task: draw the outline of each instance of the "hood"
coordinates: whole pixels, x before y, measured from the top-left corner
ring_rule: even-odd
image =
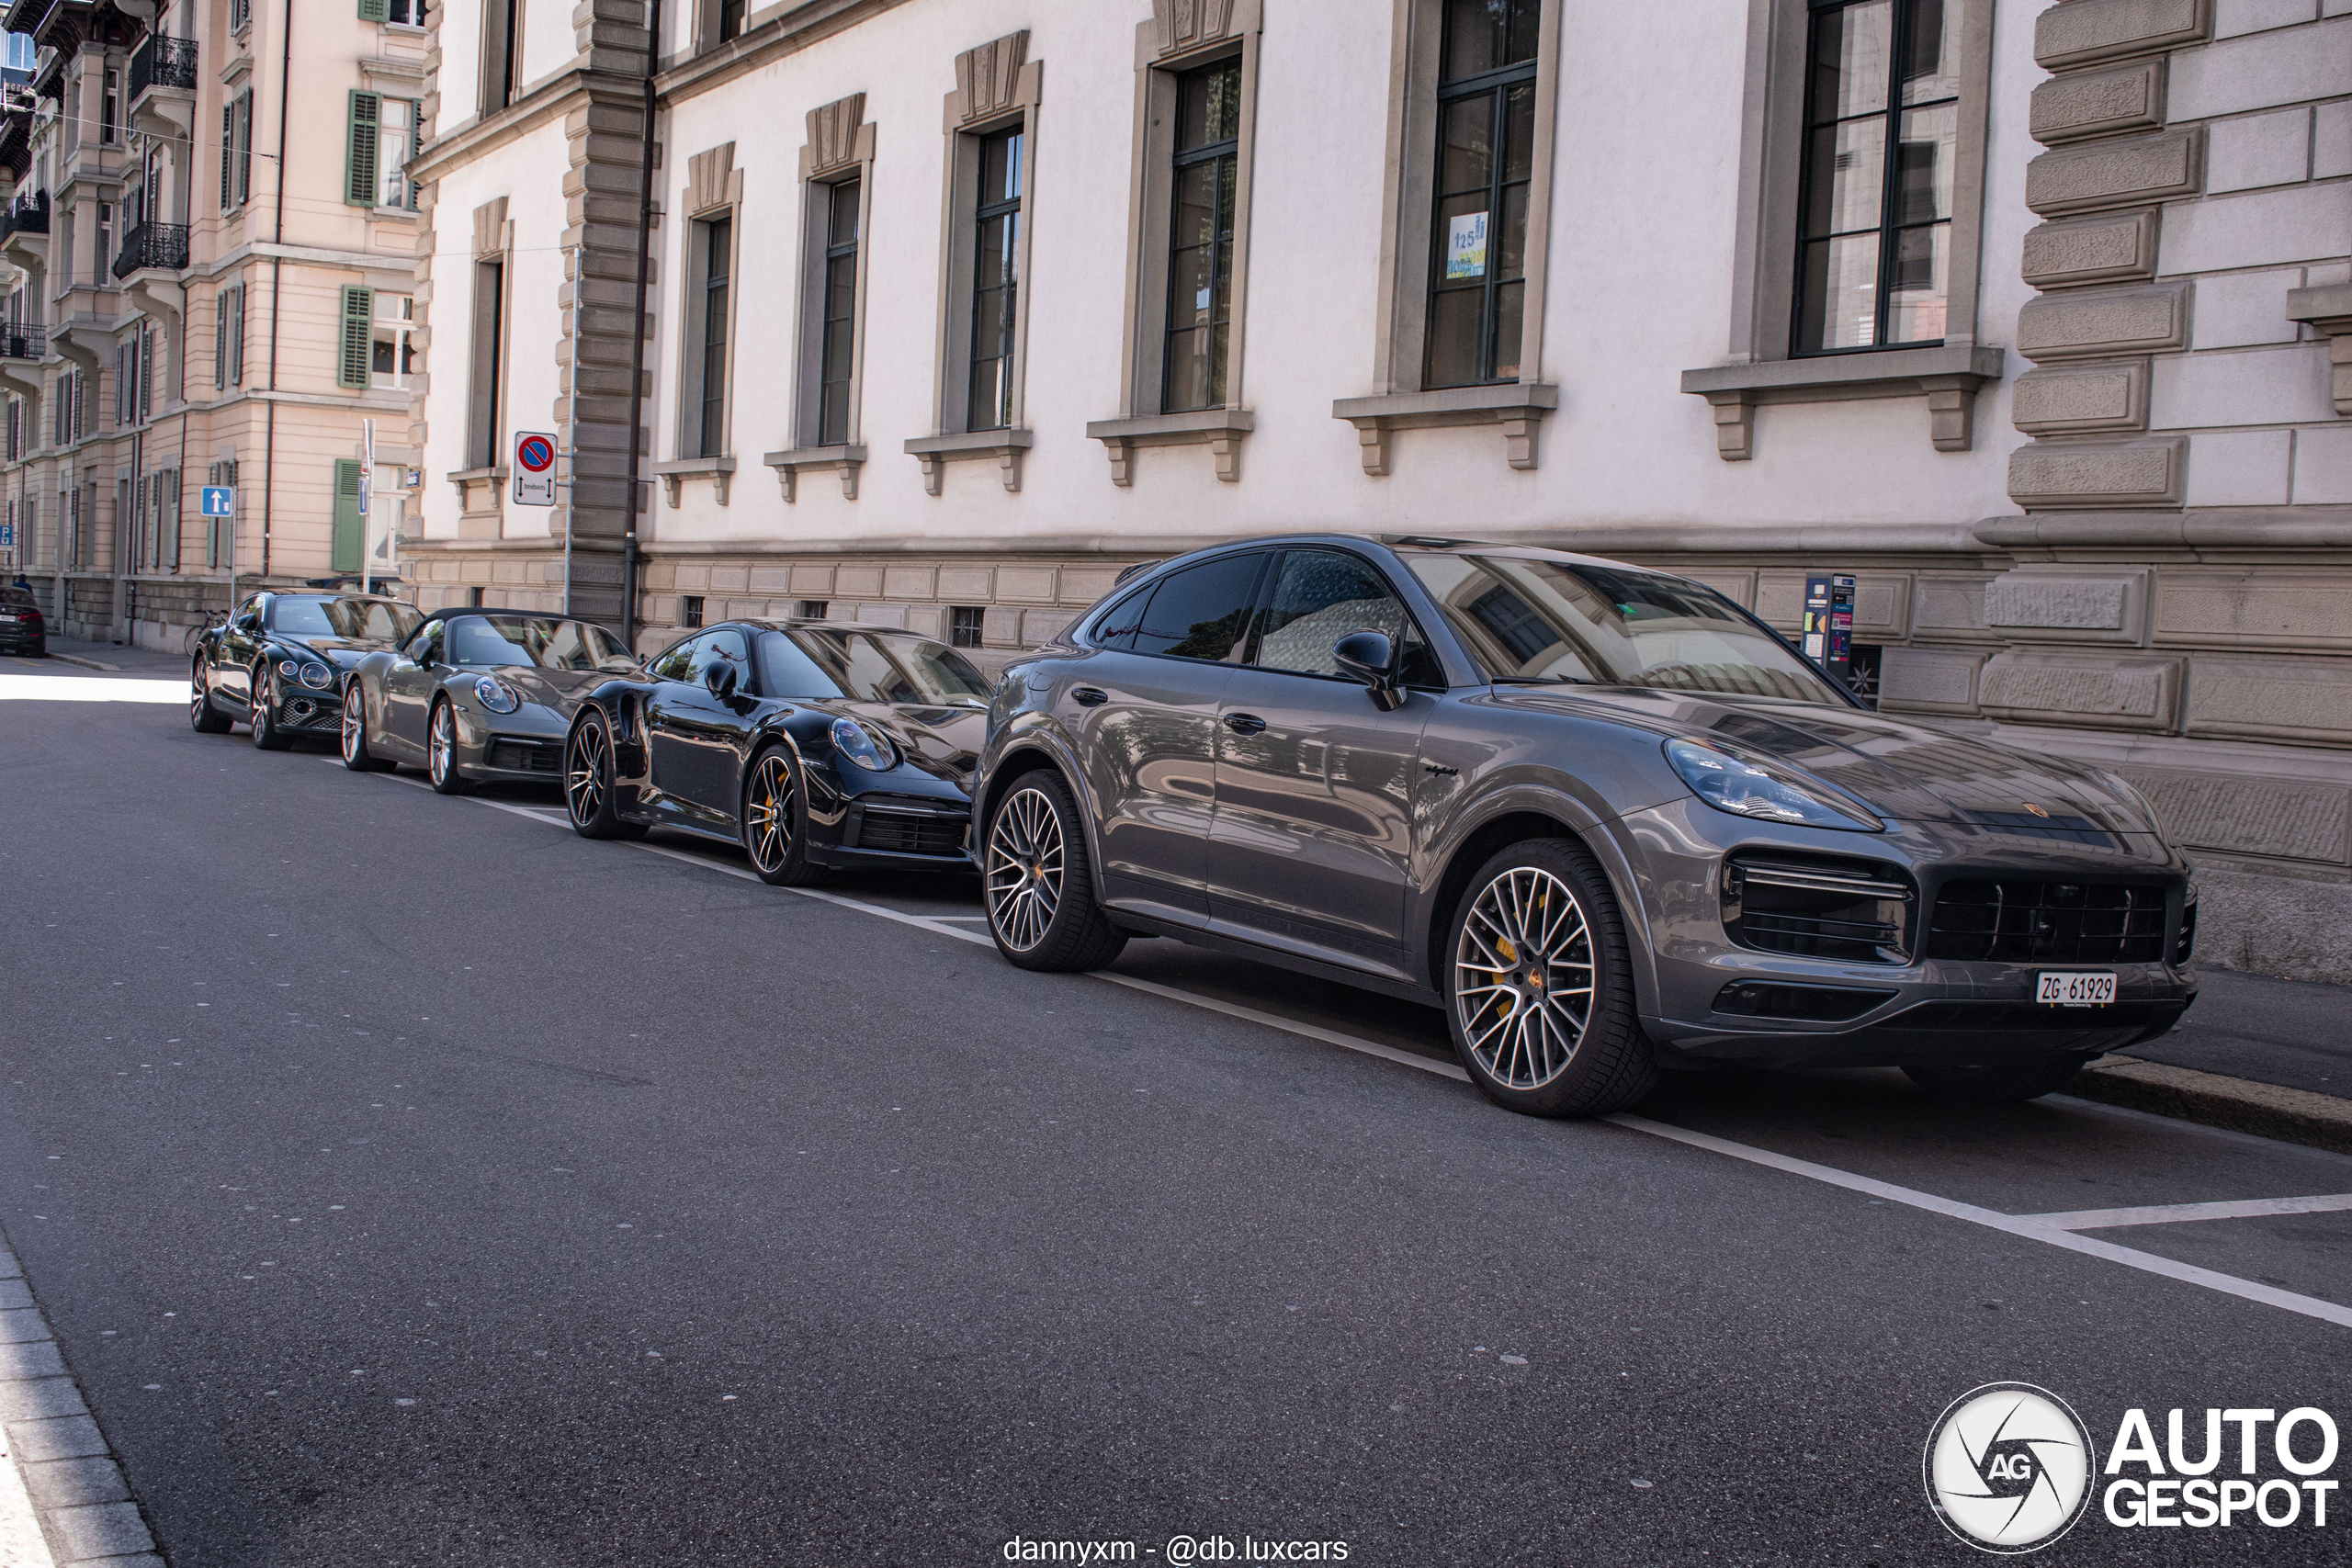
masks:
[[[268,635],[272,640],[288,648],[311,653],[337,669],[349,669],[368,653],[390,648],[393,644],[382,639],[345,638],[327,635],[309,635],[298,637],[274,632]]]
[[[2154,834],[2156,826],[2088,767],[1864,710],[1769,699],[1630,688],[1573,688],[1566,692],[1500,690],[1496,699],[1516,706],[1538,704],[1590,716],[1596,708],[1665,736],[1721,740],[1770,755],[1850,793],[1890,819],[1958,822],[2031,837],[2096,842],[2108,834]]]
[[[568,713],[573,705],[596,686],[616,678],[616,671],[601,670],[553,670],[533,665],[512,665],[463,671],[493,675],[514,688],[526,702]]]
[[[987,709],[974,706],[882,704],[832,699],[815,705],[832,714],[856,717],[888,733],[897,741],[910,764],[967,793],[980,750],[986,740]]]

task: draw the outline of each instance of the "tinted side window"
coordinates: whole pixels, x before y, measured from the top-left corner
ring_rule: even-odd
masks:
[[[1339,674],[1331,651],[1337,641],[1357,631],[1373,630],[1386,634],[1401,651],[1407,685],[1443,684],[1438,669],[1400,599],[1376,570],[1358,558],[1339,551],[1290,551],[1282,558],[1250,662],[1261,668],[1321,675]]]
[[[723,660],[734,663],[739,686],[751,685],[748,640],[741,630],[725,628],[707,634],[696,641],[693,667],[689,679],[697,683],[703,683],[710,667]]]
[[[707,638],[696,636],[682,641],[659,657],[650,668],[650,672],[659,680],[686,682],[695,681],[698,651]]]
[[[1098,648],[1119,649],[1131,649],[1144,612],[1152,593],[1152,588],[1148,586],[1127,595],[1096,619],[1089,639]]]
[[[1174,573],[1157,583],[1131,644],[1135,651],[1210,660],[1227,659],[1246,627],[1263,554],[1250,553],[1220,558]]]

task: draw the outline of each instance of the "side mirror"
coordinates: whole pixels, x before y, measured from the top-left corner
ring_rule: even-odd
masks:
[[[732,660],[722,658],[715,660],[705,671],[705,683],[714,696],[723,700],[731,696],[736,690],[738,680]]]
[[[1347,636],[1333,646],[1333,660],[1340,672],[1368,686],[1374,704],[1383,711],[1392,711],[1403,705],[1404,695],[1398,675],[1395,645],[1385,634],[1365,629]]]

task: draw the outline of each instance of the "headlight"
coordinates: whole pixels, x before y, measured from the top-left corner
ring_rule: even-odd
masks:
[[[831,737],[837,753],[857,766],[872,773],[886,773],[897,765],[895,748],[881,740],[863,726],[846,717],[835,719],[831,728]]]
[[[296,678],[299,674],[299,666],[294,660],[281,660],[277,667],[280,673],[288,678]]]
[[[1880,831],[1884,824],[1843,794],[1790,766],[1732,752],[1718,746],[1676,739],[1666,743],[1665,753],[1672,768],[1702,801],[1713,807],[1747,818],[1847,830]]]
[[[473,687],[477,698],[484,708],[492,713],[512,714],[520,706],[520,695],[512,688],[494,677],[481,676],[474,679]]]
[[[314,689],[324,690],[333,685],[334,678],[332,671],[326,666],[319,664],[307,664],[302,667],[300,677],[302,683]]]

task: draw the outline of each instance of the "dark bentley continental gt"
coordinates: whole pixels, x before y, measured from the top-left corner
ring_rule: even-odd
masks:
[[[588,622],[517,611],[457,607],[426,615],[398,649],[377,652],[360,660],[350,677],[342,716],[342,751],[346,767],[361,772],[388,770],[403,761],[424,766],[436,791],[455,795],[481,782],[531,780],[552,784],[560,776],[564,741],[582,695],[618,674],[639,675],[641,667],[613,637]]]
[[[654,825],[674,827],[741,841],[759,874],[773,885],[807,885],[832,866],[967,869],[968,782],[984,726],[989,683],[964,656],[930,637],[865,626],[741,620],[696,632],[654,660],[642,678],[607,682],[588,696],[571,728],[563,776],[572,824],[587,838],[639,837]]]
[[[1131,933],[1164,935],[1442,1006],[1464,1069],[1498,1103],[1537,1115],[1599,1114],[1637,1100],[1663,1066],[1897,1065],[1930,1091],[1979,1100],[2025,1100],[2060,1087],[2091,1055],[2165,1033],[2189,1006],[2196,889],[2142,795],[2101,769],[1869,711],[1747,611],[1704,584],[1620,563],[1532,547],[1308,536],[1221,547],[1166,561],[1114,593],[998,683],[975,792],[989,912],[1000,951],[1018,966],[1069,970],[1106,964]]]
[[[228,619],[208,627],[198,642],[191,671],[191,724],[201,734],[225,733],[238,721],[250,724],[253,742],[263,750],[283,750],[303,736],[335,736],[341,725],[343,682],[363,656],[400,644],[422,619],[414,607],[385,596],[265,591],[249,596]]]

